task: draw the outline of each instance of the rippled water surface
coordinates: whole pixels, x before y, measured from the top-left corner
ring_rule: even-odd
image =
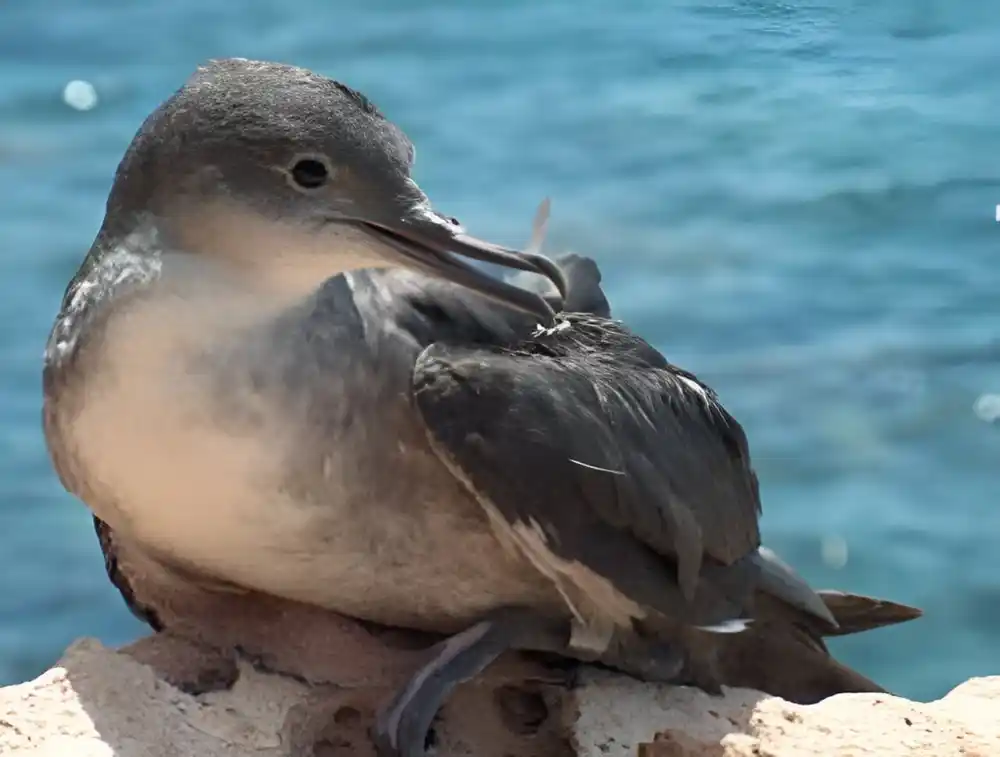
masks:
[[[17,0],[0,4],[0,334],[4,360],[0,378],[0,683],[33,675],[52,662],[71,639],[85,634],[120,643],[142,632],[107,581],[86,510],[62,491],[47,461],[39,426],[41,348],[64,286],[93,239],[116,163],[143,117],[205,58],[234,55],[296,62],[344,80],[370,95],[418,145],[417,179],[443,211],[461,218],[474,233],[521,245],[539,198],[554,197],[548,249],[573,248],[599,260],[617,313],[671,357],[711,382],[748,431],[762,482],[765,538],[816,584],[888,596],[926,608],[924,620],[836,643],[846,660],[905,695],[931,699],[973,674],[1000,673],[1000,426],[990,423],[990,394],[1000,394],[1000,227],[993,217],[1000,198],[1000,18],[987,4],[969,0],[750,2],[419,2],[179,0],[175,2]],[[92,83],[98,102],[88,111],[68,106],[63,91],[73,79]],[[88,88],[74,85],[68,99],[86,107]]]

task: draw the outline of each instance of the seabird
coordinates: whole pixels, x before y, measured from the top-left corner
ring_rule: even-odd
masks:
[[[63,484],[92,510],[101,533],[185,574],[295,600],[369,622],[433,632],[446,637],[429,661],[381,712],[373,734],[382,755],[420,756],[432,719],[451,689],[509,649],[540,651],[604,664],[641,678],[719,690],[722,685],[751,685],[802,702],[844,691],[882,691],[880,686],[832,660],[822,638],[915,618],[915,608],[845,593],[814,591],[760,541],[758,483],[743,430],[709,387],[611,318],[594,262],[574,255],[553,262],[536,252],[516,251],[469,236],[458,222],[437,212],[411,176],[415,148],[361,92],[290,65],[230,59],[205,64],[144,122],[119,165],[98,237],[66,292],[44,355],[44,427],[51,458]],[[520,287],[462,259],[498,263],[534,283]]]

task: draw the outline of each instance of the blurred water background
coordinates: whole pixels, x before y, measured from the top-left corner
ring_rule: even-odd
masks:
[[[971,675],[1000,673],[1000,424],[1000,309],[1000,227],[994,217],[1000,191],[1000,15],[979,0],[695,1],[508,0],[491,3],[419,0],[173,0],[7,0],[0,5],[0,556],[0,684],[36,675],[82,634],[119,644],[142,633],[107,580],[87,511],[60,488],[46,457],[39,423],[41,349],[63,288],[94,237],[116,164],[141,120],[205,58],[229,56],[275,59],[310,67],[360,88],[409,133],[418,147],[417,179],[440,208],[480,235],[523,245],[538,200],[553,196],[548,252],[569,248],[598,258],[616,312],[669,356],[708,380],[747,429],[762,482],[765,539],[816,584],[881,595],[922,606],[924,620],[833,644],[846,660],[905,695],[932,699]]]

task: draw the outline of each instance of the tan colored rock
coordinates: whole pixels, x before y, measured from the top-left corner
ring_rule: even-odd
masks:
[[[1000,757],[1000,677],[972,679],[938,702],[923,704],[881,695],[842,695],[813,706],[798,706],[748,690],[731,690],[718,699],[690,689],[644,685],[626,678],[588,670],[573,691],[533,673],[531,667],[501,667],[501,673],[464,686],[441,717],[438,754],[447,757],[475,754],[479,757],[564,757],[575,752],[583,757],[638,755],[645,757],[804,757],[924,755],[931,757]],[[341,688],[309,685],[284,677],[259,673],[247,664],[200,657],[204,653],[164,636],[154,636],[116,653],[89,639],[74,643],[58,665],[32,682],[0,689],[0,755],[44,757],[324,757],[373,754],[366,735],[373,709],[387,693],[383,686]],[[208,693],[187,694],[166,681],[185,680],[192,669],[208,670]]]
[[[580,757],[621,757],[638,753],[642,757],[835,757],[922,755],[929,757],[1000,757],[1000,677],[970,679],[939,701],[923,704],[884,694],[843,694],[810,706],[798,705],[746,689],[729,689],[724,698],[712,698],[702,692],[685,688],[655,687],[617,676],[593,673],[576,692],[575,734]],[[637,752],[636,745],[650,744]]]
[[[295,757],[373,756],[367,733],[376,707],[387,699],[391,690],[380,682],[367,686],[338,687],[306,684],[284,676],[261,673],[242,661],[231,677],[212,655],[165,635],[154,635],[116,653],[90,638],[75,642],[56,666],[33,681],[0,689],[0,756],[63,757]],[[443,713],[443,723],[436,731],[443,755],[488,757],[561,757],[571,755],[558,718],[546,716],[563,698],[543,676],[531,676],[531,665],[499,665],[496,673],[461,687]],[[167,680],[189,680],[185,674],[207,663],[226,685],[198,695],[186,694]]]

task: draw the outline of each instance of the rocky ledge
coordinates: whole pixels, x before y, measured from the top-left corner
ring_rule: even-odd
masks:
[[[435,729],[434,752],[442,757],[569,756],[704,757],[846,755],[910,755],[981,757],[1000,755],[1000,677],[971,679],[938,701],[924,704],[884,695],[841,695],[814,706],[799,706],[749,690],[732,689],[715,699],[693,689],[653,686],[591,670],[577,677],[571,687],[537,670],[499,665],[497,671],[464,686],[448,705]],[[174,757],[324,757],[373,754],[366,734],[375,704],[385,696],[384,685],[317,686],[261,672],[242,661],[207,667],[196,649],[160,634],[115,652],[88,638],[73,644],[57,665],[33,681],[0,690],[0,755],[64,757]],[[178,683],[197,667],[201,681]]]

